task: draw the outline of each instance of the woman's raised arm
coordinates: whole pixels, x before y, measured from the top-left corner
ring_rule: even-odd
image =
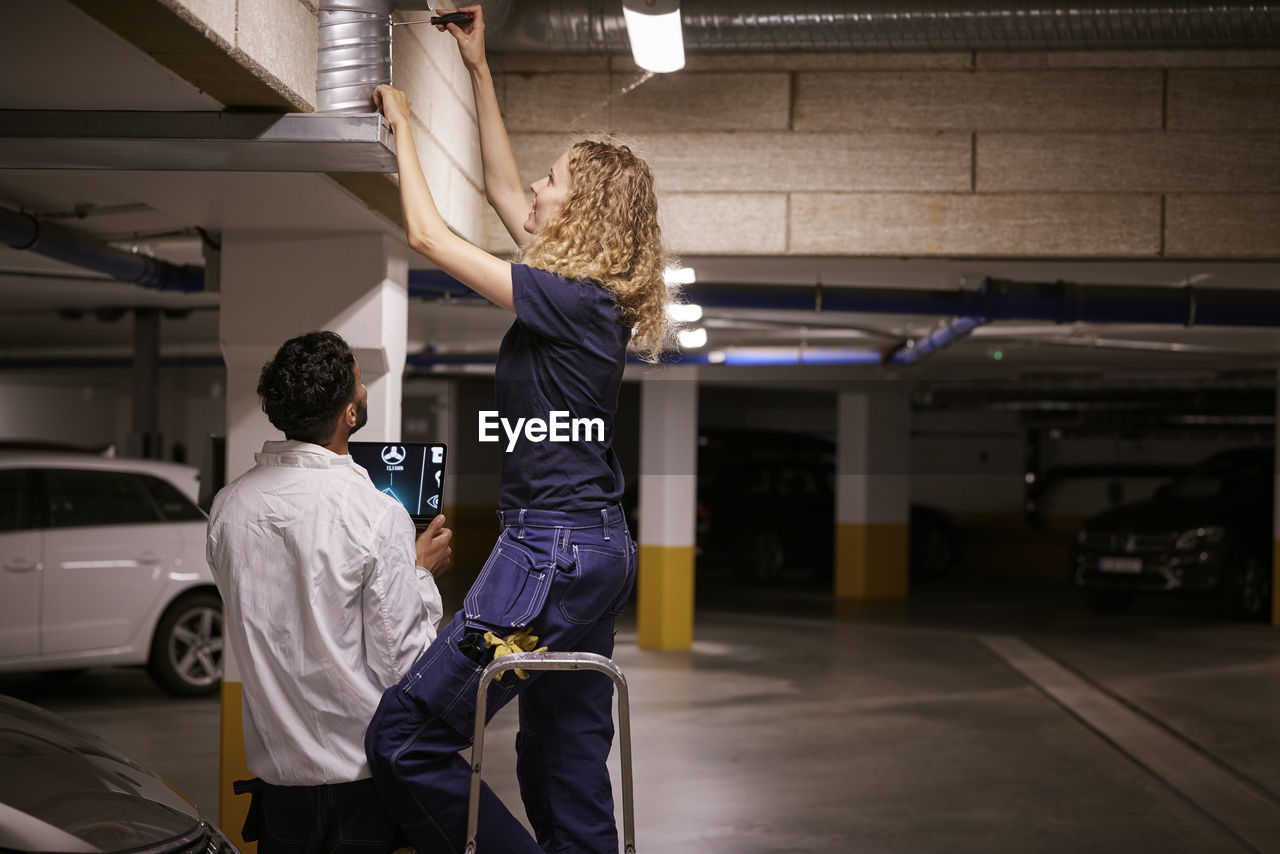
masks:
[[[445,28],[457,41],[461,58],[471,78],[480,137],[484,185],[487,199],[516,243],[522,247],[533,237],[523,229],[530,207],[500,111],[492,77],[485,54],[483,13],[480,6],[466,6],[459,10],[473,13],[474,20],[467,25],[448,24]],[[440,9],[437,13],[442,14],[449,10]]]
[[[452,232],[439,212],[422,171],[410,121],[410,100],[406,93],[382,84],[375,91],[375,101],[386,117],[395,135],[399,170],[400,193],[407,238],[411,248],[436,264],[439,268],[498,306],[514,312],[511,264],[480,249]]]

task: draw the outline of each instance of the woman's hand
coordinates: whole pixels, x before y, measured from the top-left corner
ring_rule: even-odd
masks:
[[[408,121],[411,113],[411,101],[407,94],[386,84],[377,86],[374,93],[374,103],[387,119],[389,124],[394,128],[399,124]]]
[[[484,38],[484,25],[482,8],[476,4],[455,10],[447,9],[437,9],[436,14],[445,14],[452,11],[472,12],[473,22],[465,25],[448,24],[437,29],[447,30],[457,41],[463,63],[470,72],[486,65]]]

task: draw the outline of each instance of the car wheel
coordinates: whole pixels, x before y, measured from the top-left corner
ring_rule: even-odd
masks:
[[[1086,600],[1090,608],[1098,613],[1122,613],[1130,607],[1134,599],[1134,594],[1125,591],[1094,589],[1087,589],[1086,594]]]
[[[216,594],[201,592],[183,596],[170,606],[159,621],[152,645],[148,667],[152,677],[163,689],[177,696],[199,696],[211,694],[217,690],[221,682],[224,637],[223,631],[222,602]]]
[[[1272,592],[1272,572],[1266,561],[1255,555],[1233,561],[1225,580],[1224,605],[1231,616],[1244,620],[1259,621],[1268,619],[1270,615]]]

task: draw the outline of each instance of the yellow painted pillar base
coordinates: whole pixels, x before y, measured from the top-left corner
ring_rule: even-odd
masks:
[[[1276,540],[1273,546],[1272,606],[1271,619],[1271,626],[1280,628],[1280,540]]]
[[[693,634],[694,585],[694,550],[693,546],[669,547],[642,544],[639,549],[637,579],[637,643],[640,648],[654,650],[688,650],[692,648]]]
[[[246,795],[236,795],[233,790],[233,781],[250,778],[244,746],[243,724],[242,687],[241,682],[223,682],[221,688],[221,738],[220,777],[218,821],[221,829],[237,846],[243,854],[256,854],[257,842],[247,843],[241,838],[241,831],[248,812],[250,797]]]
[[[839,523],[837,527],[834,572],[836,598],[863,601],[905,599],[909,591],[909,527],[907,523],[863,524],[859,523]]]

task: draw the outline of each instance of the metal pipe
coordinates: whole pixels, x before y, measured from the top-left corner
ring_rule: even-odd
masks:
[[[317,15],[317,96],[316,111],[322,113],[371,113],[376,111],[373,94],[378,85],[392,83],[392,11],[429,11],[432,4],[426,0],[321,0]],[[483,4],[488,32],[500,29],[509,12],[511,0],[487,0]]]
[[[990,320],[1003,319],[1044,320],[1060,323],[1106,323],[1266,327],[1280,326],[1280,291],[1221,288],[1130,286],[1088,286],[1063,282],[1043,283],[1025,283],[989,278],[984,281],[977,300],[980,310],[973,312]]]
[[[1240,2],[1209,3],[1174,0],[1163,2],[1080,3],[1051,0],[1029,3],[1018,0],[914,0],[910,4],[880,0],[798,0],[781,4],[770,0],[682,0],[681,15],[686,50],[693,52],[889,51],[894,52],[943,51],[1090,50],[1261,47],[1280,43],[1280,4]],[[504,28],[488,37],[489,47],[498,51],[540,53],[627,53],[630,47],[618,0],[558,0],[554,3],[518,3]]]
[[[317,87],[316,111],[323,113],[347,111],[368,113],[374,111],[373,91],[380,83],[390,83],[392,66],[390,16],[393,4],[388,0],[322,0],[318,12]]]
[[[1114,285],[1081,285],[1063,282],[1027,283],[987,278],[978,290],[936,290],[819,286],[750,286],[700,283],[684,288],[688,301],[709,308],[949,316],[998,320],[1039,320],[1057,323],[1106,323],[1280,327],[1280,291],[1258,289],[1169,287]],[[411,297],[473,299],[476,295],[455,279],[439,271],[410,270],[408,284]]]
[[[0,239],[12,248],[32,251],[59,261],[103,273],[117,279],[157,290],[195,292],[204,290],[204,272],[202,267],[176,264],[121,250],[89,239],[64,227],[41,221],[25,213],[0,208]]]
[[[909,344],[892,353],[887,361],[900,365],[910,365],[931,354],[970,334],[972,330],[988,322],[984,317],[958,317],[933,332],[924,338]]]

